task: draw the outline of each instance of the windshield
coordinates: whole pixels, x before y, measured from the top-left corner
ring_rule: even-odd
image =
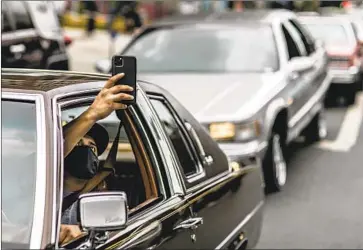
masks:
[[[253,72],[276,71],[278,68],[278,59],[273,32],[270,26],[258,26],[254,25],[250,27],[240,27],[236,29],[193,28],[163,29],[153,31],[139,37],[124,54],[135,56],[138,62],[138,71],[144,73],[148,72],[152,73],[157,72],[165,73],[170,72],[192,72],[221,73],[244,72]]]
[[[331,46],[338,46],[345,45],[351,43],[351,38],[349,37],[347,32],[344,26],[340,24],[330,24],[326,23],[322,24],[310,23],[305,25],[315,38],[322,40],[326,45]]]
[[[29,248],[31,229],[33,217],[37,159],[36,155],[37,151],[36,114],[35,103],[24,102],[6,101],[2,100],[2,162],[1,166],[2,176],[2,236],[2,244],[15,244],[24,248]]]

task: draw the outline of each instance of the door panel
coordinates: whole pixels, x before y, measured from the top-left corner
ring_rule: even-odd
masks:
[[[218,246],[225,248],[243,232],[252,245],[256,243],[259,236],[259,232],[261,225],[261,219],[249,222],[248,216],[257,206],[258,208],[263,198],[263,191],[261,181],[260,169],[257,167],[250,172],[245,174],[243,170],[238,174],[234,175],[231,174],[220,183],[216,183],[202,194],[198,192],[192,194],[188,199],[195,200],[192,207],[195,216],[203,218],[204,224],[197,229],[196,238],[196,242],[192,246],[198,249],[213,249]],[[247,224],[251,228],[255,228],[258,230],[252,231],[247,230]],[[223,242],[236,228],[236,231],[223,244]],[[243,220],[247,223],[242,226]]]

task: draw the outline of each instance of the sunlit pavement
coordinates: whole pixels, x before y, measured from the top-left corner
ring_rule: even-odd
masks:
[[[326,140],[319,144],[307,146],[302,143],[293,143],[289,163],[287,185],[282,192],[267,196],[266,201],[262,234],[257,248],[271,249],[318,248],[363,248],[363,128],[359,118],[363,116],[363,95],[361,92],[357,97],[356,104],[348,108],[346,107],[331,108],[327,110],[328,136]],[[83,30],[67,29],[66,33],[75,40],[69,48],[69,54],[71,58],[72,70],[78,71],[95,72],[94,65],[97,59],[109,58],[110,36],[106,31],[96,31],[93,37],[85,38]],[[116,52],[121,50],[129,40],[129,36],[119,35],[115,43]],[[353,142],[352,148],[346,147],[346,143]]]
[[[90,37],[86,37],[84,30],[78,29],[65,28],[65,33],[71,37],[73,41],[68,49],[68,53],[70,57],[70,64],[71,70],[75,71],[90,72],[95,72],[95,64],[98,59],[110,58],[115,52],[120,52],[120,51],[130,39],[130,35],[119,34],[116,39],[112,42],[110,35],[107,31],[101,30],[95,30],[94,34]]]

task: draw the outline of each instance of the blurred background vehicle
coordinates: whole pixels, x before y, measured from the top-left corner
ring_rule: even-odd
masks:
[[[69,70],[69,62],[66,47],[71,43],[71,39],[65,37],[57,17],[53,4],[46,1],[4,1],[2,4],[2,51],[1,56],[3,68],[29,68],[46,69]]]
[[[360,44],[352,23],[349,19],[337,16],[304,16],[300,16],[299,19],[312,34],[315,38],[323,40],[329,57],[329,70],[333,77],[332,84],[329,95],[332,98],[339,96],[343,94],[348,104],[353,104],[355,100],[355,96],[362,83],[362,59],[361,46]]]
[[[272,11],[260,10],[246,12],[190,15],[188,19],[184,16],[164,19],[147,27],[129,43],[120,54],[137,57],[138,63],[139,79],[155,82],[171,92],[191,111],[206,128],[214,139],[218,141],[223,149],[238,160],[257,154],[262,157],[267,191],[279,191],[286,183],[286,169],[285,150],[288,143],[302,133],[311,141],[319,140],[325,136],[323,100],[331,81],[327,74],[327,58],[324,48],[318,45],[301,26],[292,12],[281,10]],[[98,62],[98,70],[108,72],[110,62],[103,61],[104,66]]]

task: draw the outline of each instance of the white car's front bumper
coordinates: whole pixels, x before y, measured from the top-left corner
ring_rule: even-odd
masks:
[[[258,157],[262,160],[264,156],[267,148],[267,142],[260,142],[256,140],[251,142],[241,143],[232,142],[230,143],[219,143],[220,148],[222,149],[229,158],[235,161],[239,161],[251,157]]]

